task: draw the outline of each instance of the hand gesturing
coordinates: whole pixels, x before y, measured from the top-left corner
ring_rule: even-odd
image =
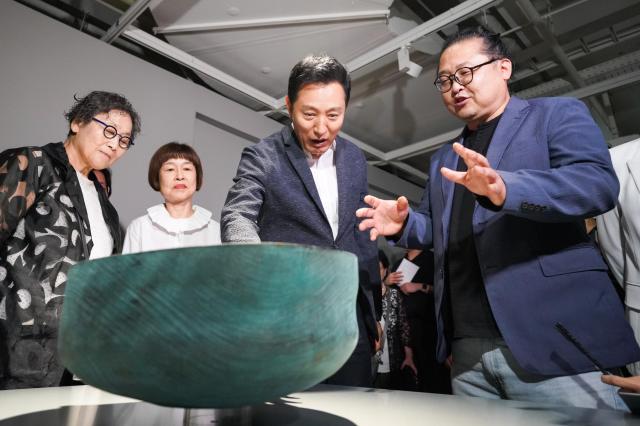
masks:
[[[356,212],[357,218],[364,218],[359,225],[359,230],[364,231],[370,228],[370,240],[376,240],[379,235],[385,236],[389,236],[397,234],[401,231],[409,211],[409,206],[407,198],[402,196],[395,200],[382,200],[370,195],[366,195],[364,200],[370,207],[359,208]]]
[[[474,194],[487,197],[495,206],[502,206],[506,198],[506,187],[503,180],[496,170],[493,169],[486,158],[480,154],[463,146],[459,143],[453,143],[453,149],[463,160],[467,167],[467,171],[455,171],[442,166],[441,170],[441,174],[450,181],[463,185]]]

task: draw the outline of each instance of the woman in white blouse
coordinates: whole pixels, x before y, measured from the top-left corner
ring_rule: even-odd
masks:
[[[154,154],[149,163],[148,182],[153,189],[160,192],[164,199],[164,203],[150,207],[145,215],[133,220],[127,230],[122,253],[132,253],[173,248],[211,245],[220,243],[219,223],[213,219],[210,211],[193,204],[193,195],[202,187],[203,175],[200,158],[191,146],[175,142],[171,142],[160,147]]]

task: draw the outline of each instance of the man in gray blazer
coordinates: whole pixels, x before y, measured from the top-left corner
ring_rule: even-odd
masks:
[[[290,74],[286,102],[292,123],[243,151],[233,186],[229,191],[221,216],[221,233],[223,242],[252,242],[269,241],[307,244],[348,251],[358,256],[360,278],[356,310],[359,328],[359,340],[354,352],[342,368],[325,383],[358,386],[370,386],[372,381],[371,359],[377,333],[373,294],[380,295],[376,243],[368,240],[367,235],[358,231],[355,212],[360,207],[364,206],[363,199],[367,192],[367,167],[364,155],[356,146],[339,136],[350,94],[350,78],[345,68],[334,58],[324,55],[307,57],[294,66]]]
[[[599,245],[615,278],[625,291],[625,307],[627,317],[635,334],[636,340],[640,343],[640,168],[640,138],[614,148],[610,150],[613,165],[620,184],[620,189],[617,207],[597,217],[597,232]],[[640,375],[640,362],[627,366],[634,375]]]

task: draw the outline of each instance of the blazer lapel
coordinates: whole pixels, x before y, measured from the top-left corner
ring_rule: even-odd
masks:
[[[528,103],[524,100],[520,99],[516,97],[512,97],[508,103],[495,131],[487,152],[487,158],[492,168],[498,169],[501,160],[505,151],[512,141],[515,134],[524,121],[528,111]]]
[[[438,168],[433,172],[437,174],[437,179],[441,180],[443,203],[443,212],[442,216],[443,232],[443,241],[446,247],[448,244],[449,227],[455,183],[443,177],[439,170],[442,166],[456,171],[459,156],[453,151],[452,146],[454,142],[463,143],[462,136],[458,138],[450,142],[448,149],[443,156],[442,161]]]
[[[312,174],[305,155],[293,133],[292,129],[288,127],[283,132],[283,137],[288,158],[305,187],[310,197],[313,201],[323,217],[328,221],[325,214]]]
[[[339,227],[336,240],[345,229],[346,224],[350,222],[348,216],[350,214],[355,214],[355,211],[358,206],[353,206],[354,202],[358,204],[360,195],[356,189],[352,188],[354,182],[358,182],[358,177],[354,175],[355,169],[349,165],[349,160],[346,155],[346,151],[344,148],[344,141],[337,137],[336,140],[336,149],[334,155],[338,189],[338,203]]]

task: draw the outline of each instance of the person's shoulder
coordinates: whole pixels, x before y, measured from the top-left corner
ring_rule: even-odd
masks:
[[[137,217],[132,220],[131,221],[127,227],[127,232],[132,229],[140,229],[145,224],[149,222],[149,218],[148,214],[147,214]]]
[[[562,129],[562,123],[567,121],[591,119],[590,113],[587,107],[581,100],[570,97],[541,97],[539,98],[532,98],[524,100],[520,99],[526,106],[528,112],[527,117],[529,119],[538,120],[538,122],[548,123]]]
[[[617,159],[626,160],[633,158],[636,156],[640,156],[640,138],[618,145],[610,149],[610,153],[613,160]]]
[[[140,229],[142,227],[153,222],[152,218],[155,216],[167,215],[166,210],[163,204],[158,204],[147,208],[146,213],[132,220],[127,228],[127,230],[130,228]]]
[[[39,158],[46,154],[41,147],[35,146],[23,146],[21,147],[10,148],[1,152],[0,151],[0,156],[5,158],[16,157],[22,155],[31,158]]]
[[[260,164],[264,166],[278,161],[279,158],[283,158],[285,155],[286,132],[286,128],[284,128],[279,131],[268,136],[251,145],[244,148],[243,153],[243,162],[249,162],[252,164]]]
[[[203,207],[198,205],[193,205],[194,214],[193,219],[199,221],[203,224],[210,224],[206,226],[211,226],[211,222],[220,225],[213,218],[212,212],[207,209]]]
[[[292,132],[286,125],[283,128],[260,140],[252,146],[254,150],[263,152],[278,151],[283,149],[285,144],[291,136]]]
[[[21,147],[11,148],[4,151],[0,152],[0,169],[11,167],[10,164],[16,164],[19,169],[28,173],[35,173],[38,168],[37,176],[48,176],[55,173],[52,168],[58,162],[52,157],[42,147],[36,146],[25,146]]]
[[[219,241],[220,239],[220,223],[214,219],[212,213],[204,207],[198,205],[194,205],[194,215],[197,216],[197,220],[201,220],[203,224],[206,224],[207,233],[214,237]]]
[[[524,100],[520,100],[534,108],[541,109],[550,110],[560,108],[573,108],[577,107],[582,109],[585,108],[584,103],[578,99],[570,97],[564,97],[561,96],[557,97],[546,97],[532,98]]]
[[[359,148],[356,144],[349,140],[340,136],[336,136],[336,150],[340,149],[344,149],[347,154],[348,155],[360,158],[365,159],[365,155],[361,148]]]

